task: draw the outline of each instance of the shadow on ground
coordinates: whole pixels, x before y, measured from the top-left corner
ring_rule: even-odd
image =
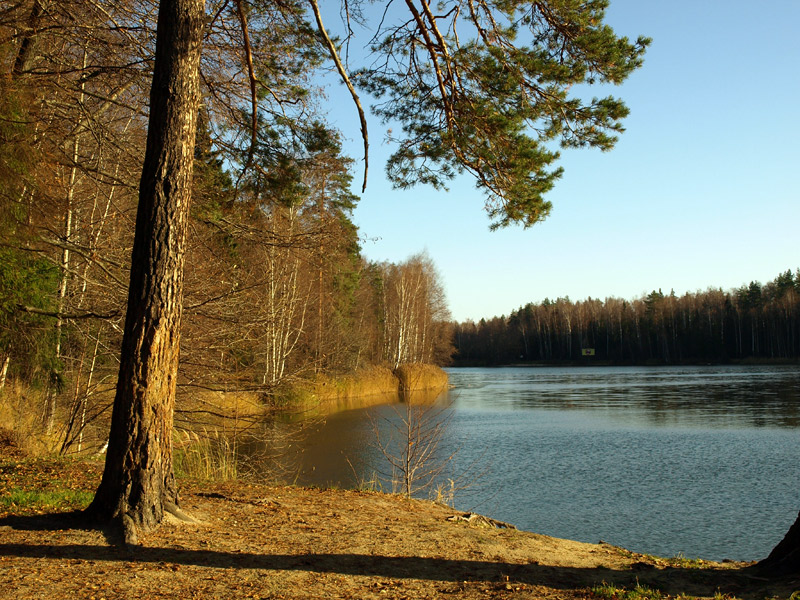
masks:
[[[643,562],[633,564],[630,569],[587,568],[474,560],[357,554],[353,553],[318,553],[274,554],[264,547],[264,553],[226,552],[213,550],[111,545],[0,543],[0,556],[42,559],[76,559],[104,563],[162,563],[198,567],[276,571],[301,571],[356,576],[425,580],[458,583],[468,581],[509,581],[564,590],[588,588],[603,582],[630,589],[638,585],[653,588],[670,595],[714,596],[716,592],[744,599],[758,599],[788,596],[787,590],[800,583],[789,578],[778,580],[767,577],[752,568],[738,569],[659,568]],[[55,533],[69,529],[89,529],[77,513],[36,516],[13,516],[0,519],[0,528],[34,531],[50,530]]]

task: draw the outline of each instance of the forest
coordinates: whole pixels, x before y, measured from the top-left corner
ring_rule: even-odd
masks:
[[[350,219],[359,197],[351,191],[353,160],[342,155],[339,134],[325,124],[317,107],[320,94],[306,76],[320,61],[320,47],[306,21],[289,24],[293,5],[262,15],[252,32],[265,37],[251,58],[273,77],[268,96],[260,97],[258,138],[249,138],[249,88],[235,85],[246,72],[240,54],[235,13],[221,15],[205,41],[203,99],[199,112],[185,259],[181,348],[177,405],[200,391],[245,391],[268,401],[289,384],[324,373],[332,377],[371,365],[438,362],[450,352],[449,318],[439,278],[431,259],[420,253],[399,264],[367,262],[360,254],[359,232]],[[61,452],[80,451],[84,429],[99,423],[98,437],[105,437],[119,364],[140,179],[147,136],[147,111],[157,3],[39,2],[6,3],[0,14],[0,240],[0,390],[14,388],[28,399],[23,411],[34,413]],[[251,167],[236,174],[231,165],[244,163]]]
[[[492,365],[534,362],[572,362],[580,364],[652,364],[719,363],[746,360],[790,361],[800,357],[800,268],[794,273],[790,269],[763,285],[755,281],[730,291],[712,288],[679,296],[657,290],[632,301],[613,298],[572,301],[568,298],[546,299],[539,304],[529,303],[506,316],[454,324],[455,365]]]

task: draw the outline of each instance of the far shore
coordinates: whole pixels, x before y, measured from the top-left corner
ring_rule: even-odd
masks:
[[[456,360],[448,368],[491,368],[532,367],[538,368],[549,367],[678,367],[701,366],[774,366],[791,365],[800,366],[800,359],[775,359],[753,358],[711,362],[676,362],[650,361],[642,363],[596,360],[590,356],[582,359],[559,361],[520,361],[493,364],[474,361],[460,361]]]

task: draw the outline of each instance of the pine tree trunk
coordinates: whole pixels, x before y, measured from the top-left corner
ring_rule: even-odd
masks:
[[[90,517],[99,521],[114,520],[122,525],[126,543],[136,543],[137,531],[146,531],[156,526],[167,512],[178,513],[176,487],[172,465],[172,432],[182,306],[184,250],[190,197],[196,125],[199,100],[199,64],[204,23],[204,0],[161,0],[159,12],[154,72],[151,94],[148,136],[142,175],[132,257],[130,284],[120,366],[104,473],[94,500],[87,510]]]
[[[772,551],[768,557],[757,564],[758,568],[770,572],[782,574],[796,574],[800,573],[800,512],[796,520],[789,530],[784,538]]]

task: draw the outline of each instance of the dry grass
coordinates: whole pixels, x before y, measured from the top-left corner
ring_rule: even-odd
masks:
[[[272,415],[273,410],[258,394],[245,392],[219,392],[202,390],[189,393],[184,392],[176,402],[175,429],[173,437],[175,470],[177,475],[204,481],[227,481],[238,480],[247,469],[242,465],[241,444],[262,434],[263,425]]]
[[[174,436],[174,468],[176,475],[203,481],[229,481],[238,479],[238,455],[235,436],[229,436],[222,433],[218,430],[205,430],[201,432],[186,431],[176,432]]]
[[[319,375],[313,384],[314,395],[322,402],[333,403],[359,398],[392,394],[396,394],[398,390],[398,381],[388,367],[375,366],[362,369],[352,374],[335,377]]]
[[[393,372],[388,366],[375,366],[362,369],[353,374],[334,378],[321,375],[311,384],[308,395],[312,404],[315,400],[318,404],[318,412],[325,414],[345,409],[368,406],[394,400],[399,396],[405,400],[417,403],[431,403],[448,385],[448,375],[440,368],[432,365],[418,364],[407,364],[401,366]]]
[[[405,394],[426,391],[438,393],[444,390],[448,384],[448,375],[440,368],[433,365],[417,363],[400,365],[396,370],[395,374],[399,381],[400,389],[401,393]]]
[[[0,430],[5,431],[4,436],[10,441],[21,451],[29,455],[50,454],[57,450],[58,441],[55,433],[47,434],[42,429],[42,414],[45,400],[42,392],[28,387],[22,386],[13,381],[9,381],[0,393]]]

